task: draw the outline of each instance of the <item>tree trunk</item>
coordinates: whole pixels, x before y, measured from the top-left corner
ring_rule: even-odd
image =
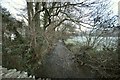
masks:
[[[33,3],[31,2],[27,2],[28,14],[28,28],[26,29],[30,32],[27,32],[28,36],[30,39],[30,46],[34,49],[34,53],[36,50],[35,50],[37,42],[36,41],[36,32],[35,25],[36,27],[35,20],[36,19],[33,19],[34,12],[33,7]],[[29,35],[29,33],[30,33],[30,34]]]

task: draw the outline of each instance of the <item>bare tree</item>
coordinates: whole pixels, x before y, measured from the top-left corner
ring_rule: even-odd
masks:
[[[46,41],[50,47],[48,48],[52,47],[51,44],[52,46],[55,40],[56,40],[56,36],[55,35],[57,31],[55,29],[64,23],[68,22],[68,21],[79,24],[84,23],[83,19],[81,18],[84,18],[88,16],[90,12],[83,15],[82,13],[82,15],[80,14],[84,11],[82,11],[82,8],[88,8],[93,6],[91,5],[98,4],[94,2],[96,1],[85,1],[81,2],[73,2],[75,3],[67,2],[27,2],[27,6],[28,20],[28,31],[27,31],[30,35],[30,46],[34,48],[35,53],[38,54],[39,52],[37,48],[41,48],[37,46],[39,43],[39,41],[37,41],[37,37],[39,36],[43,37],[43,38],[42,42]],[[44,21],[42,22],[40,24],[40,21]],[[76,16],[75,14],[76,12]]]

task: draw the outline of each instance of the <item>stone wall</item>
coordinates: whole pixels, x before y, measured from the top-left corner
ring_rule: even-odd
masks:
[[[2,68],[4,67],[0,66],[0,80],[3,78],[28,78],[35,79],[35,76],[30,75],[29,77],[28,74],[28,73],[24,71],[17,71],[16,69],[12,69],[8,70],[7,68]]]

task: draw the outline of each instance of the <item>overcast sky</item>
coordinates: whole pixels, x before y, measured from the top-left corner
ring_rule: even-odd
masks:
[[[27,7],[26,6],[26,4],[25,0],[1,0],[0,2],[1,6],[7,8],[7,9],[12,15],[13,16],[19,18],[21,18],[16,15],[20,13],[20,9],[23,8]]]
[[[17,16],[17,14],[22,13],[24,12],[20,12],[20,9],[24,8],[23,9],[26,7],[26,0],[1,0],[0,3],[2,6],[3,7],[7,8],[7,10],[11,13],[13,17],[17,18],[19,20],[22,18],[19,16]],[[112,7],[111,5],[111,7],[115,15],[119,14],[118,13],[118,3],[120,0],[111,0]],[[21,11],[22,11],[22,10],[21,9]]]
[[[16,13],[19,13],[19,10],[20,8],[24,8],[26,6],[26,3],[25,0],[2,0],[0,2],[3,7],[7,8],[10,11],[10,13],[12,13],[12,15],[14,15],[15,17]],[[118,13],[118,1],[120,1],[120,0],[111,0],[112,3],[113,5],[112,5],[112,9],[114,11],[114,14],[117,14]],[[15,7],[16,9],[14,9]],[[17,9],[17,10],[16,10]]]
[[[2,6],[3,7],[7,8],[10,12],[12,15],[16,17],[17,15],[17,13],[18,15],[20,11],[19,10],[19,9],[24,8],[26,7],[26,3],[25,0],[1,0],[0,2]],[[120,0],[111,0],[112,2],[112,6],[111,7],[114,13],[114,14],[118,14],[118,1],[120,1]],[[15,8],[16,8],[16,9],[15,10]]]

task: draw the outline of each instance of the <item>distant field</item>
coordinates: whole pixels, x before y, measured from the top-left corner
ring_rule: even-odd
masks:
[[[97,49],[101,49],[103,46],[104,44],[106,47],[110,47],[115,48],[116,47],[117,39],[119,38],[115,37],[100,37],[96,39],[95,37],[91,37],[90,44],[92,44],[95,40],[95,46],[97,46]],[[86,45],[88,41],[89,38],[82,36],[84,37],[79,37],[81,36],[78,37],[74,37],[70,39],[69,39],[66,41],[64,42],[68,44],[70,43],[75,45],[79,45],[77,44],[82,45]]]

